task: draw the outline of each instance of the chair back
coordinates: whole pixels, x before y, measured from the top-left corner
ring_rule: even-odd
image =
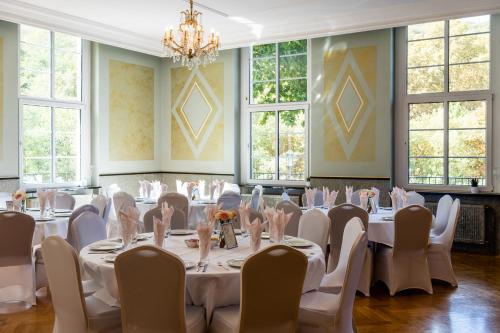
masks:
[[[241,289],[240,323],[239,332],[260,332],[264,333],[295,332],[297,328],[298,310],[308,262],[304,254],[290,247],[282,245],[274,245],[264,249],[249,257],[245,262],[241,270]]]
[[[352,326],[353,320],[352,318],[355,296],[362,270],[368,243],[367,234],[360,219],[355,217],[348,222],[344,229],[343,238],[339,262],[337,268],[343,270],[344,274],[344,278],[340,292],[340,296],[339,309],[335,318],[335,327],[337,332],[347,332],[352,331]]]
[[[449,195],[443,195],[438,202],[436,214],[435,224],[432,232],[436,235],[440,235],[445,230],[449,220],[450,212],[451,208],[453,204],[453,198]]]
[[[425,198],[421,195],[418,193],[414,191],[408,191],[407,194],[408,205],[419,205],[424,206],[425,204]]]
[[[360,206],[361,203],[360,198],[360,194],[361,190],[357,190],[353,192],[351,198],[351,204],[358,206]]]
[[[217,205],[221,205],[222,209],[225,210],[237,210],[240,204],[242,199],[240,194],[236,192],[232,191],[226,191],[222,193],[222,195],[218,198],[217,203]]]
[[[181,210],[187,218],[189,211],[189,203],[188,198],[184,194],[173,192],[169,192],[167,193],[162,195],[158,200],[158,207],[162,207],[163,202],[167,202],[170,207],[173,207],[178,210]]]
[[[91,202],[91,205],[93,205],[99,209],[99,215],[105,220],[106,224],[108,220],[111,207],[112,200],[101,194],[99,194],[93,198]]]
[[[153,217],[156,217],[161,220],[162,216],[161,207],[156,207],[151,209],[145,213],[143,218],[144,224],[144,228],[145,232],[154,232],[154,226]],[[178,209],[174,208],[174,212],[171,218],[171,226],[170,224],[171,229],[187,229],[187,220],[185,215],[183,211]]]
[[[118,191],[120,192],[116,192],[113,196],[113,203],[115,211],[116,216],[119,216],[119,214],[121,210],[125,211],[130,207],[136,207],[136,203],[134,198],[129,194],[123,191]]]
[[[34,219],[29,215],[18,212],[4,212],[0,214],[0,267],[14,266],[32,264],[32,244],[35,225]]]
[[[395,256],[398,252],[405,252],[416,251],[427,248],[429,237],[430,226],[432,222],[432,214],[430,210],[420,205],[410,205],[400,210],[395,214],[394,253]]]
[[[276,210],[284,210],[285,214],[292,213],[291,219],[285,228],[285,235],[294,236],[295,238],[298,234],[298,228],[301,215],[302,217],[302,212],[300,208],[294,203],[290,201],[280,201],[276,206]]]
[[[71,238],[73,243],[72,245],[78,253],[82,248],[94,242],[101,240],[106,239],[106,229],[104,221],[98,214],[88,211],[86,211],[79,215],[72,223],[68,233],[68,238]]]
[[[323,206],[323,191],[319,190],[317,190],[318,191],[315,194],[313,207],[314,206],[320,207]],[[302,206],[306,206],[308,204],[307,201],[307,197],[305,193],[303,193],[302,196]]]
[[[319,245],[322,249],[324,254],[326,252],[326,247],[327,247],[329,226],[330,222],[328,217],[324,213],[318,209],[313,209],[306,212],[300,217],[298,229],[298,237],[311,241]]]
[[[327,213],[330,220],[330,254],[328,262],[328,272],[332,272],[336,267],[339,259],[341,246],[343,242],[343,235],[346,224],[354,217],[358,217],[361,221],[366,232],[368,229],[369,216],[367,212],[358,206],[351,204],[343,204],[333,208]]]
[[[435,242],[445,245],[448,250],[451,250],[456,230],[457,225],[460,219],[460,199],[455,199],[451,207],[448,219],[448,222],[443,232],[438,236],[430,240],[434,243]]]
[[[124,333],[134,332],[186,332],[185,313],[185,286],[186,280],[184,263],[178,256],[153,246],[141,246],[125,252],[117,256],[115,263],[115,269],[120,298],[121,307],[122,329]]]
[[[56,192],[55,203],[55,209],[64,209],[73,210],[75,206],[75,198],[71,195],[67,193],[63,192]]]
[[[68,243],[58,236],[51,236],[44,240],[41,247],[51,295],[51,299],[55,314],[54,332],[62,332],[87,333],[87,327],[88,323],[85,303],[83,295],[79,262],[78,257],[74,249]]]
[[[67,242],[75,248],[76,248],[75,241],[73,238],[73,233],[69,231],[75,219],[79,216],[84,212],[91,212],[95,214],[99,215],[99,209],[93,205],[89,204],[88,204],[81,206],[74,210],[71,214],[68,220],[68,227]]]
[[[250,208],[251,208],[258,211],[260,208],[260,203],[262,196],[262,188],[258,186],[256,186],[252,191],[252,193],[250,203]]]

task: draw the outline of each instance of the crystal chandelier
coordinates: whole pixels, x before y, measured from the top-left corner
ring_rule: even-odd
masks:
[[[189,0],[189,10],[181,11],[181,22],[178,28],[177,35],[175,39],[173,28],[168,28],[165,33],[162,42],[167,57],[171,57],[175,63],[181,59],[182,65],[186,66],[190,69],[201,64],[205,65],[214,61],[218,55],[218,51],[220,44],[219,35],[213,32],[210,34],[207,44],[204,43],[204,30],[200,23],[201,13],[193,9],[193,0]]]

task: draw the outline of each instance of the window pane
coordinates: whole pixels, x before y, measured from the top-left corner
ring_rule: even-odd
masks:
[[[449,158],[449,185],[470,185],[470,178],[479,178],[479,185],[482,186],[486,185],[486,158]]]
[[[23,123],[22,140],[24,157],[23,155],[24,177],[22,181],[32,183],[46,183],[51,182],[51,151],[52,147],[51,136],[51,108],[47,107],[23,105],[22,107]]]
[[[73,158],[56,158],[56,172],[55,176],[56,178],[56,182],[61,183],[68,183],[77,181],[80,177],[79,176],[79,159]]]
[[[252,52],[253,58],[268,57],[272,56],[273,57],[275,56],[276,48],[276,44],[266,44],[262,45],[252,46]]]
[[[283,111],[279,112],[279,180],[305,180],[304,159],[305,134],[304,130],[305,126],[305,114],[304,110],[295,110],[291,111]]]
[[[409,158],[409,183],[414,184],[444,184],[444,160],[441,158]]]
[[[252,79],[254,82],[259,81],[271,80],[274,82],[276,79],[276,60],[273,56],[273,58],[269,58],[255,59],[253,62],[253,72]]]
[[[457,91],[480,90],[485,90],[489,89],[489,63],[472,63],[474,64],[451,65],[449,67],[449,87],[450,91]]]
[[[295,54],[300,53],[306,53],[307,51],[307,40],[297,40],[293,41],[283,42],[279,43],[279,52],[280,56],[283,55]]]
[[[444,131],[440,130],[434,130],[430,131],[424,130],[426,131],[409,131],[409,157],[442,157],[444,154]]]
[[[49,48],[50,46],[50,31],[30,26],[24,25],[20,25],[20,41],[26,43],[32,44]]]
[[[81,100],[81,57],[81,53],[65,52],[56,51],[54,56],[55,58],[55,96],[57,99],[70,100]]]
[[[442,37],[444,36],[444,21],[439,21],[433,22],[412,25],[408,26],[408,40],[425,39],[429,38]]]
[[[408,67],[426,66],[437,65],[444,65],[444,39],[440,38],[441,39],[435,39],[410,42],[408,42]]]
[[[77,53],[81,53],[81,38],[61,33],[54,32],[54,45],[55,49],[61,51]]]
[[[54,111],[55,144],[56,164],[56,182],[74,182],[80,180],[80,109],[59,108],[55,108]]]
[[[432,93],[437,92],[443,92],[444,88],[444,66],[436,66],[438,67],[420,68],[408,69],[408,94]]]
[[[490,34],[481,34],[479,35],[475,35],[455,37],[450,37],[450,64],[484,61],[488,61],[490,57]]]
[[[251,169],[252,179],[271,180],[276,180],[276,165],[275,161],[276,151],[276,125],[275,112],[251,112]]]
[[[409,126],[410,130],[419,129],[444,129],[444,108],[443,103],[423,103],[421,104],[411,104],[409,112]]]
[[[486,156],[486,130],[449,130],[449,155],[452,157],[459,157],[463,156],[468,157],[482,157]]]
[[[307,100],[307,79],[300,79],[296,80],[280,80],[280,102],[298,102]]]
[[[479,16],[450,20],[449,23],[450,32],[450,36],[456,35],[467,34],[473,33],[486,32],[490,31],[490,15],[485,15],[483,16]]]
[[[26,96],[41,97],[50,98],[50,48],[46,47],[41,47],[36,45],[28,44],[21,42],[19,51],[20,53],[20,76],[19,80],[20,86],[20,94]]]
[[[286,56],[280,57],[280,79],[297,78],[303,78],[307,77],[307,55],[294,55],[292,56]]]
[[[466,128],[486,128],[486,101],[464,101],[462,102],[449,102],[449,126],[451,129]]]
[[[253,103],[256,104],[276,103],[276,84],[274,81],[272,82],[253,83]]]

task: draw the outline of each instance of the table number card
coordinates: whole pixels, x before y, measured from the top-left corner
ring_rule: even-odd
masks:
[[[221,223],[221,230],[222,236],[224,240],[226,249],[232,249],[238,247],[237,241],[233,227],[233,226],[232,222]]]

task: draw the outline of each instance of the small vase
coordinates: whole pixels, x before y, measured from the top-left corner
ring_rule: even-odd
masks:
[[[475,194],[479,193],[479,188],[477,187],[471,187],[470,189],[471,193]]]

